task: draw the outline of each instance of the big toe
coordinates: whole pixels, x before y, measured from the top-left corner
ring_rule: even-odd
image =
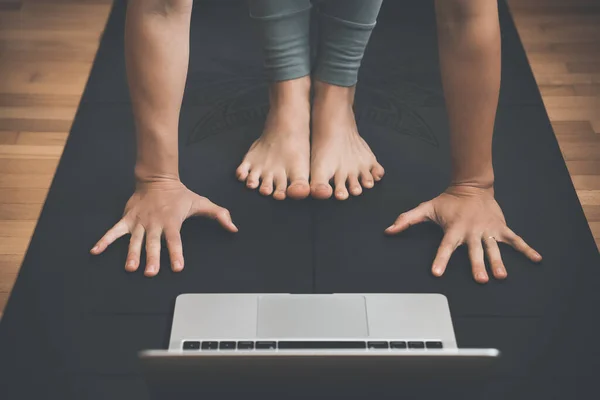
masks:
[[[311,196],[317,199],[327,199],[331,197],[333,192],[332,188],[328,183],[324,182],[316,182],[312,184],[311,189]]]
[[[311,190],[310,186],[307,180],[302,179],[298,180],[292,181],[287,190],[287,196],[293,199],[304,199],[310,194]]]

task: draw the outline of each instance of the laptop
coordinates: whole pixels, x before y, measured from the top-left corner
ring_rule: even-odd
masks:
[[[496,349],[458,349],[447,298],[440,294],[183,294],[177,296],[168,350],[145,350],[140,353],[141,365],[148,385],[167,397],[175,395],[173,390],[179,389],[186,393],[215,393],[236,388],[242,393],[248,393],[249,388],[273,390],[277,385],[287,394],[295,382],[326,384],[334,387],[345,382],[370,382],[401,378],[410,380],[442,374],[446,378],[480,375],[491,367],[501,353]]]

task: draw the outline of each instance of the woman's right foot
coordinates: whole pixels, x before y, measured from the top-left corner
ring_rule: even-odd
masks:
[[[288,197],[295,199],[304,199],[310,194],[309,177],[310,159],[310,76],[292,80],[273,83],[270,88],[270,108],[261,137],[253,143],[236,172],[238,179],[246,182],[247,187],[253,189],[259,188],[259,192],[267,197],[271,195],[278,200],[282,200]]]

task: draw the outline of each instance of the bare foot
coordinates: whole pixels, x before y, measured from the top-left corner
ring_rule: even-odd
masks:
[[[326,199],[331,197],[333,190],[329,182],[333,178],[335,189],[335,197],[339,200],[346,200],[350,194],[357,196],[362,193],[363,188],[372,188],[375,182],[381,180],[384,174],[384,170],[367,144],[359,135],[352,106],[354,99],[354,87],[348,88],[330,85],[320,82],[315,82],[315,98],[312,113],[311,184],[310,182],[312,196],[319,199]]]
[[[306,198],[310,193],[310,187],[308,182],[310,157],[310,76],[272,84],[270,90],[270,108],[261,137],[254,142],[236,172],[239,181],[246,181],[247,188],[256,189],[260,186],[259,192],[266,196],[272,195],[276,200],[282,200],[288,197],[296,199]]]

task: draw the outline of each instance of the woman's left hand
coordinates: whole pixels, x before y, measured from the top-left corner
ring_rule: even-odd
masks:
[[[452,185],[444,193],[429,201],[422,203],[415,208],[400,215],[394,223],[385,230],[386,234],[397,234],[418,223],[429,221],[437,223],[444,231],[444,236],[432,266],[432,273],[436,276],[441,276],[444,272],[451,256],[457,247],[463,244],[467,244],[474,279],[479,283],[485,283],[489,280],[484,261],[484,248],[495,279],[506,279],[507,272],[502,260],[497,242],[507,243],[533,261],[538,263],[542,259],[541,255],[529,246],[523,239],[508,228],[502,211],[495,199],[493,188],[482,188],[469,185]]]

